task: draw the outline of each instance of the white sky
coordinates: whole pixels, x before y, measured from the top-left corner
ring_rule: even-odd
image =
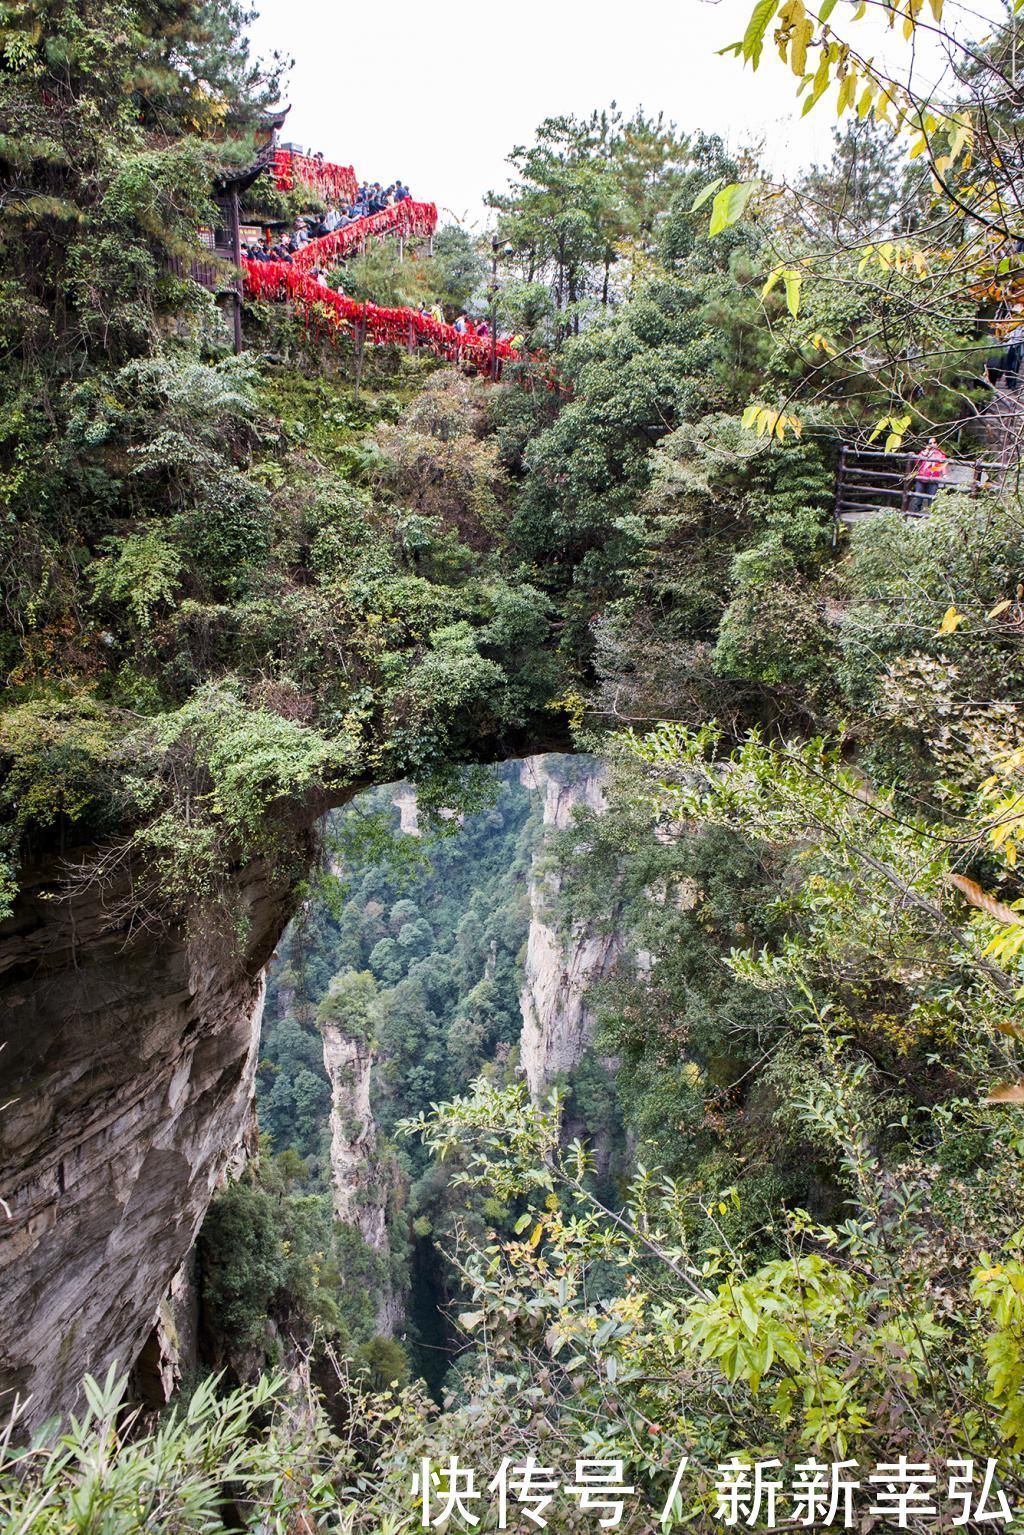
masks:
[[[482,196],[507,181],[506,157],[514,145],[528,143],[544,117],[565,113],[585,114],[614,100],[628,113],[641,104],[650,114],[662,110],[683,129],[719,132],[733,149],[763,139],[771,168],[786,169],[827,156],[834,111],[824,101],[804,120],[794,99],[795,78],[776,60],[770,38],[758,73],[715,51],[742,35],[754,0],[504,0],[391,0],[386,4],[333,4],[328,0],[255,0],[261,13],[250,32],[257,54],[278,50],[295,60],[284,97],[293,106],[282,137],[324,152],[326,159],[353,164],[358,175],[387,183],[400,176],[418,196],[475,228],[487,222]],[[865,23],[856,29],[862,43]]]
[[[545,117],[565,113],[584,114],[615,101],[628,113],[640,104],[651,114],[661,110],[684,130],[718,131],[733,147],[763,137],[790,163],[825,154],[833,117],[820,108],[801,124],[791,112],[794,80],[766,58],[757,74],[714,51],[741,35],[754,0],[590,0],[505,0],[391,0],[386,4],[332,4],[327,0],[255,0],[261,14],[250,30],[256,53],[278,50],[295,60],[284,96],[293,106],[281,137],[323,150],[327,159],[353,164],[358,174],[387,183],[400,176],[418,196],[474,225],[485,222],[482,195],[507,181],[506,157],[514,145],[531,142],[535,128]]]

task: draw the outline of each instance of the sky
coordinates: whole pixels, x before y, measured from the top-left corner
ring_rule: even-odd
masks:
[[[324,152],[326,159],[353,164],[358,175],[387,183],[400,176],[417,196],[473,228],[486,226],[485,192],[505,185],[509,150],[530,141],[543,118],[566,113],[581,115],[615,101],[628,113],[641,104],[650,114],[661,110],[682,129],[719,132],[733,148],[764,139],[773,166],[787,169],[828,154],[832,115],[820,109],[801,122],[792,92],[796,82],[775,59],[766,57],[756,76],[732,57],[718,58],[715,51],[741,36],[754,0],[511,0],[388,0],[388,4],[333,4],[328,0],[254,0],[261,14],[250,30],[256,53],[280,51],[295,61],[284,96],[293,106],[281,137]]]

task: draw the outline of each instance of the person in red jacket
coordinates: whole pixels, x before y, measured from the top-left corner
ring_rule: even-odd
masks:
[[[909,508],[912,515],[922,515],[930,509],[930,504],[947,474],[948,457],[939,446],[935,437],[930,437],[925,448],[918,456],[914,463],[915,485]]]

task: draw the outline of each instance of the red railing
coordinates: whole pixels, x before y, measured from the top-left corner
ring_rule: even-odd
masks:
[[[275,185],[280,191],[291,191],[298,184],[318,194],[327,202],[353,202],[358,189],[358,182],[353,167],[338,165],[292,151],[279,148],[275,150],[271,167]]]
[[[490,373],[492,338],[460,333],[451,325],[409,308],[391,308],[355,301],[326,286],[294,264],[243,261],[246,295],[254,299],[291,302],[307,332],[330,334],[345,330],[371,344],[423,348],[448,361],[473,363],[481,373]],[[507,340],[498,339],[492,346],[498,375],[504,363],[522,361],[521,353]]]
[[[361,248],[368,238],[380,238],[390,235],[427,238],[434,233],[439,218],[434,203],[422,203],[407,199],[309,242],[293,255],[293,264],[304,270],[309,270],[320,262],[344,259]]]
[[[547,390],[563,390],[549,364],[538,354],[522,354],[510,341],[466,334],[417,310],[360,303],[333,290],[310,274],[315,265],[339,261],[362,249],[367,238],[432,236],[438,220],[436,205],[407,199],[309,242],[293,255],[291,263],[242,260],[245,295],[254,299],[291,302],[307,332],[335,335],[344,330],[372,345],[422,348],[447,361],[472,364],[482,374],[499,378],[505,362],[529,363],[529,383],[539,380]]]

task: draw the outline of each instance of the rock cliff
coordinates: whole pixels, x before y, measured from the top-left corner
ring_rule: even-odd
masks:
[[[357,1228],[366,1244],[380,1252],[386,1245],[386,1200],[376,1191],[373,1164],[377,1133],[370,1102],[370,1092],[374,1053],[371,1042],[350,1037],[334,1024],[322,1024],[324,1065],[331,1084],[331,1158],[333,1202],[338,1219]]]
[[[11,1216],[0,1220],[0,1392],[31,1394],[30,1423],[75,1406],[84,1373],[102,1374],[114,1360],[126,1369],[136,1361],[157,1322],[161,1300],[186,1258],[213,1193],[250,1124],[265,964],[291,911],[289,883],[257,863],[235,874],[232,900],[246,934],[242,942],[176,930],[131,934],[109,918],[123,892],[86,888],[69,901],[53,899],[60,871],[52,866],[28,874],[14,916],[0,927],[0,1000],[5,1048],[0,1053],[0,1192]]]
[[[382,1258],[381,1295],[376,1321],[377,1332],[391,1337],[402,1318],[402,1306],[386,1276],[390,1247],[387,1225],[388,1203],[394,1192],[399,1175],[393,1156],[380,1157],[376,1122],[371,1107],[371,1086],[375,1055],[372,1042],[350,1036],[335,1024],[324,1023],[321,1027],[325,1068],[331,1084],[331,1181],[334,1209],[339,1220],[358,1230],[365,1244]]]
[[[520,1003],[522,1013],[521,1058],[531,1096],[538,1099],[556,1077],[576,1067],[592,1039],[595,1019],[585,1000],[590,982],[608,972],[620,954],[621,940],[616,934],[592,932],[583,927],[561,932],[550,919],[550,909],[560,887],[559,876],[544,868],[543,844],[534,856],[530,892],[532,910]],[[561,830],[568,826],[575,808],[584,804],[600,814],[606,806],[601,789],[602,770],[599,763],[585,769],[578,761],[568,774],[544,757],[531,757],[522,761],[521,783],[543,795],[543,818],[545,829]]]

